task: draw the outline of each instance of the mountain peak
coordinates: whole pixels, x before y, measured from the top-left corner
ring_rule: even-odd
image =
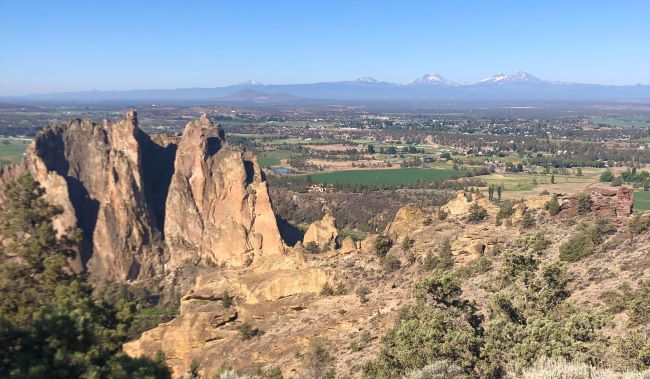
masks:
[[[492,76],[492,77],[484,79],[478,82],[480,84],[490,84],[494,83],[501,84],[538,84],[544,81],[526,72],[522,71],[518,71],[509,75],[501,73]]]
[[[444,77],[437,73],[430,73],[422,76],[422,77],[411,82],[408,84],[419,85],[431,84],[436,85],[451,85],[455,84]]]
[[[366,76],[359,78],[355,81],[362,83],[378,83],[378,81],[374,78],[369,76]]]

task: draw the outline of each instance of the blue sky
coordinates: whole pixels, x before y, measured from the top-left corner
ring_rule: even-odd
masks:
[[[454,81],[475,81],[500,72],[527,71],[543,79],[608,84],[650,84],[650,1],[638,1],[378,1],[64,1],[0,0],[0,95],[79,90],[101,90],[149,88],[208,87],[232,84],[252,79],[265,83],[297,83],[355,79],[365,75],[388,81],[408,81],[430,72],[437,72]]]

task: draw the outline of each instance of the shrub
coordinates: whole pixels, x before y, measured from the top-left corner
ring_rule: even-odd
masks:
[[[392,255],[386,255],[382,260],[382,264],[385,270],[389,272],[393,272],[401,267],[401,261],[396,257]]]
[[[568,262],[576,262],[593,253],[594,251],[594,245],[588,234],[584,233],[580,233],[571,237],[568,241],[561,245],[559,249],[560,253],[560,260]]]
[[[250,324],[246,323],[243,323],[236,328],[239,332],[242,340],[248,340],[254,337],[263,335],[265,333],[257,328],[253,328]]]
[[[497,226],[501,225],[502,221],[502,220],[510,218],[514,213],[513,205],[509,203],[505,203],[500,205],[499,210],[496,216],[495,222]]]
[[[283,379],[282,370],[278,367],[273,367],[264,371],[264,373],[262,377],[262,379]]]
[[[622,373],[607,369],[596,368],[584,363],[569,362],[561,360],[555,360],[543,359],[531,367],[525,368],[522,372],[520,376],[514,375],[511,377],[520,377],[523,379],[555,379],[559,378],[566,379],[617,379],[621,378],[632,379],[646,379],[650,372],[632,372]]]
[[[391,248],[393,244],[393,241],[388,237],[384,235],[379,235],[374,244],[374,249],[377,256],[381,257],[385,257],[388,252]]]
[[[328,283],[326,282],[322,287],[320,293],[321,295],[326,296],[330,296],[334,295],[334,290],[332,286]]]
[[[334,359],[330,351],[331,347],[329,341],[323,338],[315,338],[310,343],[308,350],[303,358],[306,373],[309,378],[328,379],[334,379],[335,373]]]
[[[582,193],[578,196],[577,201],[577,209],[579,214],[585,214],[590,212],[593,204],[593,200],[592,200],[590,195],[586,193]]]
[[[362,304],[368,302],[368,300],[367,295],[370,294],[370,290],[366,287],[365,286],[361,286],[356,289],[356,294]]]
[[[607,170],[600,175],[600,181],[603,182],[613,182],[611,181],[615,178],[614,177],[613,173],[609,170]]]
[[[622,186],[623,182],[622,178],[620,176],[616,176],[611,182],[611,186],[615,187],[619,187]]]
[[[442,208],[439,208],[437,214],[438,220],[439,220],[443,221],[447,219],[448,215],[447,211],[446,213]]]
[[[521,224],[522,228],[527,229],[534,227],[536,224],[536,222],[532,215],[530,211],[527,211],[522,218]]]
[[[482,221],[486,219],[488,215],[487,210],[476,203],[474,203],[470,206],[469,211],[469,213],[467,217],[468,221],[474,223]]]
[[[427,216],[423,221],[423,225],[426,226],[430,226],[433,222],[432,218],[429,216]]]
[[[226,291],[224,291],[224,292],[221,299],[222,304],[224,308],[229,308],[233,305],[235,297],[231,295]]]
[[[406,374],[402,379],[460,379],[467,378],[461,367],[451,362],[443,360],[428,365],[419,370],[412,371]]]
[[[401,246],[402,250],[405,251],[409,251],[413,246],[415,241],[411,238],[409,236],[405,236],[403,240]]]
[[[553,196],[545,205],[546,210],[548,210],[549,214],[552,216],[558,215],[561,209],[558,199],[557,195],[553,195]]]
[[[304,248],[307,253],[316,254],[321,252],[321,248],[320,247],[317,243],[313,241],[310,241],[304,245]]]
[[[334,291],[334,295],[340,296],[345,295],[348,293],[348,290],[344,282],[339,282],[336,286],[335,290]]]

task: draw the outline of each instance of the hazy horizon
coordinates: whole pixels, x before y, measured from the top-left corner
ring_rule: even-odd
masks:
[[[292,84],[352,80],[367,76],[383,81],[403,83],[430,73],[437,73],[455,82],[475,82],[498,73],[525,71],[545,80],[590,84],[619,85],[650,84],[650,49],[639,49],[650,37],[647,21],[650,5],[641,1],[628,1],[606,4],[579,1],[568,4],[556,1],[533,4],[504,1],[488,4],[473,1],[436,4],[409,2],[397,4],[369,2],[312,4],[284,2],[257,4],[225,4],[198,2],[188,4],[112,2],[108,4],[83,4],[72,2],[21,1],[0,3],[0,96],[96,90],[101,91],[148,89],[205,88],[226,86],[253,80],[266,84]]]

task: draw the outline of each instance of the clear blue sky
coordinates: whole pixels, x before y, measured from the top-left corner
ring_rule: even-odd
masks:
[[[650,1],[421,1],[210,1],[57,1],[0,0],[0,95],[95,89],[101,90],[147,88],[207,87],[232,84],[252,79],[265,83],[296,83],[355,79],[365,75],[388,81],[408,81],[429,72],[437,72],[455,81],[475,81],[499,72],[526,71],[544,79],[609,84],[650,84]]]

